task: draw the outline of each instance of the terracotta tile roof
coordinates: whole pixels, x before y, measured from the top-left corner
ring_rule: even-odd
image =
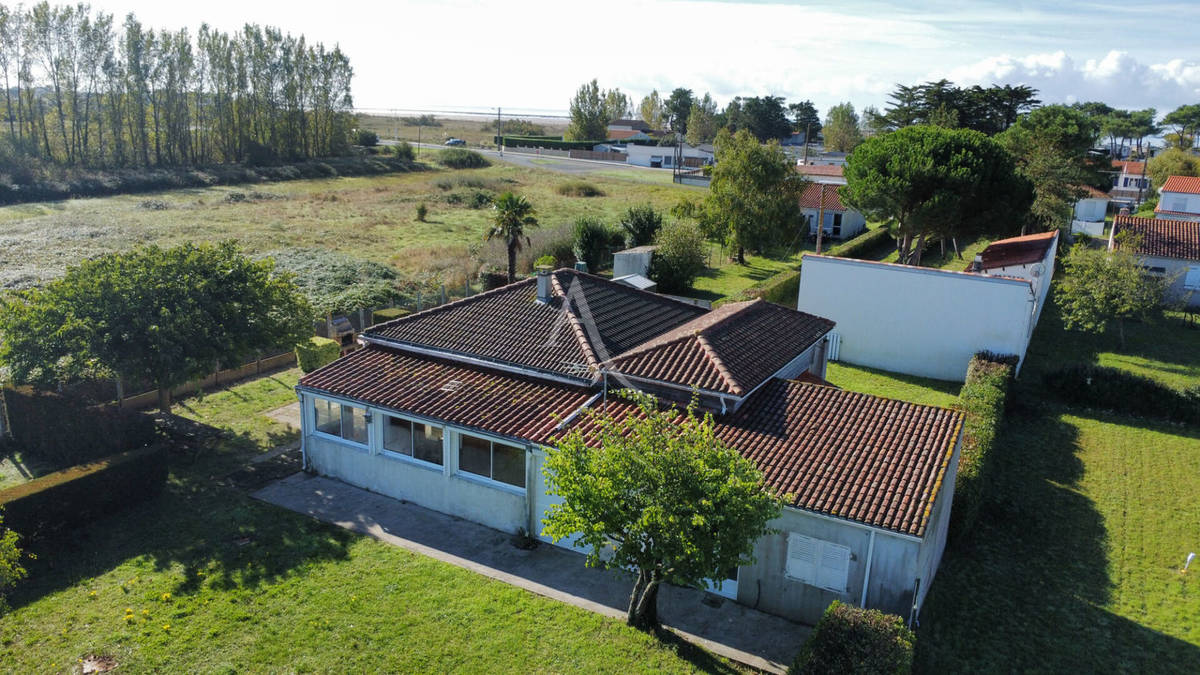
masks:
[[[625,127],[629,127],[635,130],[650,131],[651,129],[650,125],[643,120],[637,119],[627,119],[626,118],[613,120],[607,124],[609,128],[616,126]]]
[[[1200,194],[1200,177],[1174,176],[1170,176],[1161,188],[1161,192],[1171,192],[1193,194]]]
[[[715,423],[716,436],[757,465],[770,488],[787,495],[792,506],[922,538],[961,430],[962,416],[960,412],[877,397],[826,386],[775,379],[763,386],[735,413]],[[596,403],[618,418],[639,413],[636,407],[609,394],[607,404]],[[587,433],[592,425],[584,415],[572,424]]]
[[[619,356],[602,365],[609,370],[632,376],[741,396],[747,394],[819,340],[834,327],[833,321],[759,300],[726,304]]]
[[[1113,233],[1114,237],[1121,232],[1128,232],[1139,236],[1140,240],[1135,252],[1142,255],[1190,260],[1200,260],[1200,222],[1146,218],[1124,215],[1118,215],[1114,220]]]
[[[608,140],[624,140],[640,134],[645,136],[645,133],[639,130],[609,130],[606,135]]]
[[[541,439],[552,433],[561,420],[577,410],[596,393],[593,389],[560,384],[456,364],[452,362],[411,355],[385,347],[368,346],[300,378],[299,387],[309,388],[423,417],[436,419],[500,435],[524,439]]]
[[[1120,169],[1124,173],[1141,175],[1145,170],[1144,162],[1124,160],[1112,160],[1112,167]]]
[[[705,313],[704,309],[656,294],[641,291],[602,278],[569,270],[558,270],[552,273],[554,295],[551,302],[544,304],[536,302],[536,279],[532,278],[372,327],[364,336],[374,338],[563,375],[593,380],[600,361],[628,350]]]
[[[821,176],[844,177],[844,167],[837,165],[798,165],[797,169],[801,174],[816,176]]]
[[[826,386],[836,386],[822,378],[808,371],[805,371],[791,380],[802,383]]]
[[[1054,241],[1057,231],[1029,235],[994,241],[981,252],[982,264],[983,270],[1029,264],[1043,260]]]
[[[820,209],[822,187],[824,189],[824,207],[826,211],[846,211],[838,193],[837,186],[818,183],[812,183],[806,187],[800,199],[801,208]]]

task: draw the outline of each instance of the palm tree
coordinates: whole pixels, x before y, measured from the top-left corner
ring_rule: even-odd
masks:
[[[529,201],[523,196],[518,196],[511,192],[505,192],[495,199],[493,204],[494,214],[493,222],[486,235],[486,239],[502,238],[506,242],[508,257],[508,283],[515,281],[516,267],[516,255],[522,246],[522,238],[528,245],[529,239],[525,232],[526,227],[535,227],[539,224],[534,216],[535,212]]]

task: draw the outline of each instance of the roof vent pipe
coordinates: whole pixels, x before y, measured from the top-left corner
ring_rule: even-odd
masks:
[[[586,261],[577,261],[574,266],[575,270],[580,272],[587,273],[588,271],[588,266]]]
[[[551,272],[552,267],[545,265],[537,266],[537,301],[541,303],[549,303],[552,298]]]

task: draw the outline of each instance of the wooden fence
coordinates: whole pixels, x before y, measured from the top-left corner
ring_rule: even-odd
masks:
[[[186,383],[175,388],[171,392],[173,398],[192,393],[200,390],[213,389],[257,375],[293,365],[295,361],[295,352],[286,352],[254,361],[235,368],[218,371],[205,378]],[[146,409],[158,404],[158,389],[129,396],[123,396],[117,400],[118,407],[128,409]]]

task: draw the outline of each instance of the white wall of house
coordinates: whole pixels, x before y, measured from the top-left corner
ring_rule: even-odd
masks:
[[[804,256],[797,309],[833,320],[841,341],[839,360],[874,368],[946,380],[963,380],[970,357],[981,350],[1018,355],[1022,360],[1049,284],[1049,273],[1039,293],[1027,281],[855,260],[808,255]]]
[[[650,265],[654,250],[654,246],[638,246],[640,247],[614,252],[613,273],[614,278],[635,274],[648,277]]]
[[[859,212],[851,210],[843,211],[836,211],[826,208],[824,215],[824,230],[826,236],[831,236],[836,239],[847,239],[857,235],[866,229],[865,222],[865,216]],[[819,209],[802,208],[802,215],[809,224],[809,236],[816,236],[816,221],[819,213]],[[837,214],[841,215],[839,234],[832,234]]]
[[[628,164],[648,167],[657,165],[662,168],[673,168],[675,150],[674,146],[646,146],[629,144],[626,149]],[[684,144],[682,151],[682,157],[692,157],[709,160],[714,159],[714,154]]]
[[[1200,307],[1200,260],[1188,260],[1151,256],[1142,256],[1142,262],[1152,273],[1166,276],[1171,282],[1166,292],[1168,299],[1185,302],[1189,307]]]
[[[1158,209],[1173,212],[1169,214],[1156,214],[1157,218],[1177,220],[1200,221],[1200,195],[1185,193],[1163,191],[1160,196]]]
[[[1080,200],[1075,204],[1074,215],[1074,220],[1088,222],[1097,222],[1104,223],[1107,212],[1108,198],[1085,198]]]

